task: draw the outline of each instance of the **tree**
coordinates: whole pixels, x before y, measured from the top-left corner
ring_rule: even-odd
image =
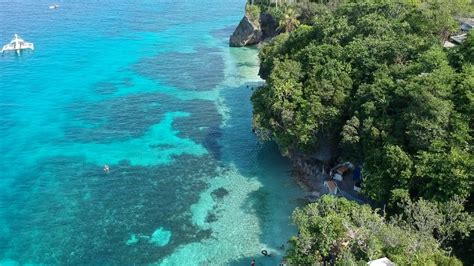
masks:
[[[454,16],[464,12],[466,5],[473,6],[467,0],[406,0],[400,1],[376,0],[322,1],[326,8],[316,9],[309,25],[301,25],[290,32],[285,32],[263,46],[259,55],[261,66],[259,74],[267,83],[252,95],[255,131],[266,140],[274,140],[284,155],[292,158],[299,155],[310,156],[317,152],[320,140],[330,138],[340,143],[336,159],[348,158],[361,167],[363,176],[362,192],[378,204],[388,203],[390,215],[401,214],[404,210],[393,203],[405,197],[414,202],[423,197],[417,206],[423,214],[443,224],[446,217],[441,206],[457,196],[468,211],[473,211],[474,157],[473,153],[474,111],[474,68],[472,60],[473,33],[469,34],[465,43],[458,48],[448,50],[442,47],[442,41],[457,28]],[[377,235],[364,239],[365,246],[353,247],[350,252],[337,251],[338,259],[350,261],[388,254],[398,261],[405,262],[403,252],[415,252],[409,242],[446,247],[454,242],[453,237],[436,227],[422,239],[409,239],[402,235]],[[295,261],[302,264],[328,259],[334,247],[327,244],[333,241],[344,241],[344,234],[348,232],[338,212],[332,216],[307,221],[305,212],[297,214],[302,223],[312,222],[321,239],[315,242],[311,235],[298,239]],[[380,232],[380,228],[420,233],[421,228],[406,228],[399,224],[386,223],[366,232]],[[423,253],[429,261],[446,262],[441,256]],[[383,237],[397,240],[401,246],[384,244]],[[454,233],[460,239],[461,230]],[[424,228],[435,225],[426,224]]]
[[[401,265],[463,265],[455,258],[447,256],[438,243],[428,231],[437,225],[431,222],[420,230],[417,226],[418,219],[408,226],[398,224],[395,220],[388,221],[367,205],[358,205],[343,198],[338,198],[330,196],[324,196],[316,202],[294,212],[293,219],[300,233],[289,241],[291,245],[288,254],[288,259],[291,264],[300,265],[314,265],[326,261],[332,261],[338,264],[360,264],[385,256],[394,262]],[[415,206],[423,205],[424,202]]]
[[[282,19],[279,21],[279,25],[278,30],[281,32],[290,32],[296,29],[300,24],[299,19],[298,21],[297,15],[294,9],[292,8],[287,8]]]
[[[422,196],[429,199],[434,199],[443,203],[456,196],[466,200],[471,193],[474,180],[472,169],[474,169],[474,157],[472,153],[453,147],[447,151],[441,148],[433,148],[437,151],[429,152],[422,151],[418,154],[415,175],[415,179],[419,181],[415,186],[418,191],[418,195]]]
[[[459,49],[459,53],[462,57],[462,59],[465,63],[469,63],[474,64],[474,32],[470,31],[472,32],[469,32],[466,39],[460,47]]]
[[[369,182],[364,182],[363,185],[364,192],[372,198],[380,202],[387,202],[393,189],[408,189],[412,175],[413,167],[413,162],[411,158],[400,146],[394,145],[387,145],[378,152],[372,154],[367,157],[367,167],[364,168],[364,174]]]
[[[408,14],[407,19],[410,23],[412,27],[415,27],[417,31],[433,35],[439,40],[440,44],[444,43],[452,33],[456,33],[459,29],[459,24],[454,17],[463,17],[468,16],[472,11],[473,6],[471,0],[404,0],[404,3],[417,11]]]
[[[275,140],[284,154],[288,155],[292,152],[312,154],[317,148],[321,136],[340,136],[341,157],[353,159],[363,166],[364,179],[363,192],[374,200],[387,202],[393,189],[407,189],[414,198],[422,196],[427,199],[443,199],[457,193],[466,198],[470,195],[472,180],[471,159],[472,155],[473,101],[472,65],[461,62],[462,66],[452,65],[447,52],[438,41],[438,28],[434,31],[426,29],[424,24],[448,28],[452,17],[445,21],[439,17],[442,1],[399,2],[366,0],[362,1],[349,1],[315,17],[313,26],[302,25],[289,34],[280,35],[271,43],[263,47],[260,54],[261,64],[260,74],[267,80],[267,85],[252,96],[254,107],[254,125],[257,132],[264,132],[268,139]],[[449,7],[449,14],[459,11],[459,7]],[[463,47],[458,53],[468,54],[469,49]],[[432,188],[450,190],[440,194]],[[431,167],[444,171],[438,172],[427,170]],[[441,148],[435,148],[432,143],[440,143]]]
[[[464,202],[461,198],[456,196],[448,201],[442,203],[420,199],[414,202],[408,198],[398,203],[398,207],[402,209],[402,213],[394,217],[394,222],[410,230],[416,231],[420,234],[427,236],[434,236],[439,245],[446,247],[447,242],[451,240],[457,235],[464,237],[469,236],[470,232],[474,229],[474,217],[465,211]]]

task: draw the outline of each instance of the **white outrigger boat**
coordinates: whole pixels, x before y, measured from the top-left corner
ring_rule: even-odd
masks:
[[[26,42],[22,39],[16,34],[15,33],[14,37],[10,43],[3,46],[2,50],[2,54],[6,51],[16,51],[17,54],[20,55],[21,50],[29,49],[34,50],[34,45],[35,44]]]

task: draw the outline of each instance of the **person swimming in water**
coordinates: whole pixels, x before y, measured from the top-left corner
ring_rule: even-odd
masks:
[[[105,172],[103,173],[109,173],[110,172],[110,168],[109,165],[104,165],[103,171]]]

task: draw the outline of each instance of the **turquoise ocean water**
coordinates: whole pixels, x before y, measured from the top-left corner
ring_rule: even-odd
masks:
[[[288,219],[302,193],[291,179],[289,166],[273,145],[258,143],[251,131],[251,86],[259,85],[257,50],[249,48],[228,48],[228,37],[243,15],[244,0],[130,1],[59,1],[60,9],[49,10],[50,0],[0,0],[0,43],[8,43],[15,33],[34,43],[36,50],[18,56],[8,53],[0,58],[0,265],[34,264],[103,265],[155,264],[172,265],[248,265],[253,257],[258,264],[277,265],[284,251],[279,248],[295,232]],[[264,248],[274,256],[264,258],[259,252]],[[104,164],[110,165],[110,174],[103,173]]]

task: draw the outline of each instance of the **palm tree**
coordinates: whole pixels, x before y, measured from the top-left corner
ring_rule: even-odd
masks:
[[[297,15],[293,8],[287,8],[285,13],[282,19],[279,21],[279,25],[278,30],[281,32],[290,32],[296,29],[300,24],[299,20],[297,19]]]

